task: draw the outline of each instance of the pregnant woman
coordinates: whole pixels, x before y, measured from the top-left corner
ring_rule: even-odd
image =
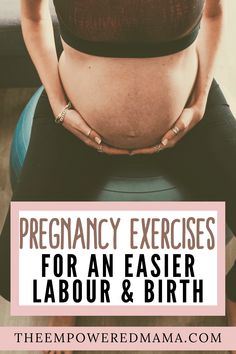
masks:
[[[22,0],[22,26],[25,42],[45,89],[37,106],[29,149],[19,183],[13,195],[13,200],[93,200],[114,166],[130,159],[142,164],[146,158],[154,164],[158,164],[172,175],[199,200],[226,200],[228,224],[236,234],[236,167],[236,122],[218,85],[213,79],[215,63],[221,40],[224,15],[223,0],[81,0],[54,0],[64,49],[58,62],[55,48],[52,25],[47,0]],[[236,325],[236,265],[228,275],[227,288],[230,324]],[[1,271],[9,258],[9,215],[1,237]],[[1,293],[9,299],[9,273],[1,273]]]

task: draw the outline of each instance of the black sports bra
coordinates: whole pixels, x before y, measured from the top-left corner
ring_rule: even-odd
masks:
[[[192,44],[198,35],[204,4],[204,0],[54,0],[54,3],[60,26],[61,35],[64,41],[73,48],[85,53],[93,55],[109,57],[155,57],[173,54],[186,48]]]

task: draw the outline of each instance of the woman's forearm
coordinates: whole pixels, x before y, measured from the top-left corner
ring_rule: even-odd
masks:
[[[222,1],[218,0],[207,0],[206,5],[205,12],[202,21],[197,46],[198,55],[199,59],[199,66],[198,73],[194,89],[192,105],[193,104],[200,107],[205,111],[205,108],[209,91],[214,75],[216,60],[217,62],[217,57],[221,44],[222,40],[224,17],[224,13],[223,8]]]
[[[41,3],[42,11],[32,12],[30,7],[36,5],[30,0],[26,0],[29,2],[22,0],[21,13],[21,23],[24,40],[30,55],[48,95],[51,106],[55,116],[59,114],[67,102],[66,96],[63,89],[60,78],[58,68],[58,62],[54,39],[53,28],[47,2]]]

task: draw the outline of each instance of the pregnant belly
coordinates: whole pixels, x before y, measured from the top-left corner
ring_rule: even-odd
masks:
[[[104,142],[112,146],[126,148],[136,148],[150,146],[159,142],[164,133],[171,127],[178,118],[184,108],[193,86],[197,70],[197,59],[196,50],[190,48],[184,52],[163,58],[133,59],[120,59],[95,57],[76,53],[71,48],[66,48],[60,59],[59,67],[61,79],[65,90],[74,107],[81,115],[88,124],[102,136]]]

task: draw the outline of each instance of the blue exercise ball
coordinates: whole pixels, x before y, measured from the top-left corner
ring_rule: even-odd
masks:
[[[97,198],[98,201],[168,201],[189,200],[189,196],[184,192],[167,176],[162,174],[156,166],[147,166],[148,170],[153,169],[149,175],[146,174],[145,166],[135,166],[135,172],[132,176],[132,170],[130,173],[130,164],[126,166],[118,166],[118,170],[114,171],[100,192]],[[11,172],[11,181],[13,188],[19,177],[24,161],[29,143],[32,124],[37,103],[44,88],[40,87],[31,98],[21,114],[16,127],[12,143],[10,160]],[[126,176],[126,167],[129,171]],[[122,170],[120,174],[119,168]],[[137,169],[139,170],[137,174]]]

